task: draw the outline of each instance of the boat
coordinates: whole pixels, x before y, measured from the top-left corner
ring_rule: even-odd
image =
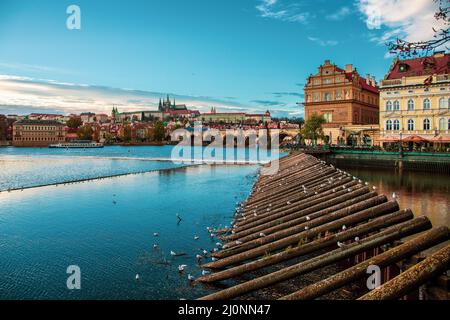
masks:
[[[92,148],[102,148],[105,146],[101,143],[99,143],[86,140],[75,140],[71,142],[54,144],[50,145],[49,148],[62,148],[66,149],[75,148],[79,149]]]

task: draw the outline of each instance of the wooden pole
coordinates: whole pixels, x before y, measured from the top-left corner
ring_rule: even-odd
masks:
[[[402,296],[421,286],[429,280],[437,276],[448,269],[450,266],[450,245],[447,245],[427,258],[381,286],[361,297],[357,300],[388,300],[397,299]]]

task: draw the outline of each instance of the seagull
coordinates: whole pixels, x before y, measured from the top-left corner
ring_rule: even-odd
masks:
[[[204,255],[207,255],[208,253],[208,251],[206,250],[204,250],[202,251]]]
[[[375,190],[377,189],[376,186],[373,186],[372,189]]]
[[[355,240],[357,242],[361,239],[359,237],[355,237],[354,241]]]
[[[310,221],[311,220],[309,216],[306,216],[306,221]]]
[[[343,248],[344,246],[344,244],[339,241],[338,240],[337,245],[339,248]]]
[[[238,240],[234,243],[236,243],[236,245],[241,245],[242,243],[242,242]]]
[[[158,249],[159,247],[159,245],[155,244],[153,245],[153,249]]]
[[[344,225],[342,227],[343,232],[344,231],[348,228]]]
[[[218,242],[216,244],[217,247],[223,247],[222,243]]]
[[[194,240],[199,240],[199,236],[194,236]]]
[[[137,282],[140,278],[140,275],[138,274],[136,274],[135,279]]]
[[[204,256],[202,256],[198,254],[196,256],[197,262],[200,262],[203,257]]]
[[[159,235],[160,234],[156,232],[154,233],[153,234],[154,237],[158,237]]]
[[[212,232],[210,235],[211,238],[214,238],[215,236],[214,232],[213,234]]]
[[[210,273],[211,272],[205,271],[207,270],[202,270],[202,275],[204,276]]]
[[[217,258],[213,257],[212,258],[213,263],[214,262],[218,260]]]
[[[174,251],[170,251],[170,255],[172,256],[176,256],[177,255]]]
[[[257,213],[252,214],[255,216],[253,217],[257,217],[258,216]]]
[[[287,201],[287,205],[291,205],[291,202],[289,201]]]
[[[398,198],[398,197],[395,192],[393,192],[392,197],[394,199]]]
[[[178,267],[178,271],[181,273],[184,271],[187,266],[187,265],[182,264],[184,265],[179,265]]]
[[[178,213],[177,212],[176,216],[178,220],[179,223],[180,221],[181,223],[182,219]]]
[[[266,235],[265,234],[261,232],[262,233],[259,233],[260,238],[261,237],[265,237]]]
[[[217,252],[220,250],[217,248],[213,248],[212,252]]]
[[[191,282],[195,280],[195,278],[190,274],[188,274],[188,280]]]
[[[307,226],[306,225],[304,229],[306,230],[309,230],[309,227]]]

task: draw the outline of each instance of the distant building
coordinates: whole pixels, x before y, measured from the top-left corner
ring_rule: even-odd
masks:
[[[167,95],[167,97],[165,101],[162,101],[160,98],[158,109],[159,112],[169,113],[170,111],[183,110],[187,110],[187,106],[184,104],[177,105],[174,98],[173,103],[170,100],[169,95]]]
[[[54,121],[65,122],[66,117],[64,115],[58,114],[54,114],[36,113],[31,113],[27,118],[30,120],[50,120]]]
[[[414,136],[416,141],[423,139],[429,141],[435,140],[450,143],[450,55],[443,52],[437,52],[433,56],[404,60],[395,60],[380,87],[381,92],[380,101],[380,127],[382,140],[386,142],[394,142]]]
[[[20,147],[45,147],[51,144],[59,143],[65,141],[65,125],[58,121],[52,120],[19,120],[13,124],[13,145]]]
[[[87,124],[96,122],[97,120],[96,118],[96,114],[91,112],[84,112],[86,113],[81,113],[80,116],[83,123],[83,124]]]

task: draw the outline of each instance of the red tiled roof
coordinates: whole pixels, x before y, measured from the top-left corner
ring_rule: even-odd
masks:
[[[441,56],[436,55],[428,57],[417,58],[404,60],[397,60],[389,73],[386,78],[386,80],[399,79],[403,77],[421,76],[425,75],[442,74],[448,74],[450,67],[450,54],[444,54]],[[400,66],[403,64],[407,66],[407,70],[403,72],[400,71]],[[426,69],[425,66],[429,66]]]

